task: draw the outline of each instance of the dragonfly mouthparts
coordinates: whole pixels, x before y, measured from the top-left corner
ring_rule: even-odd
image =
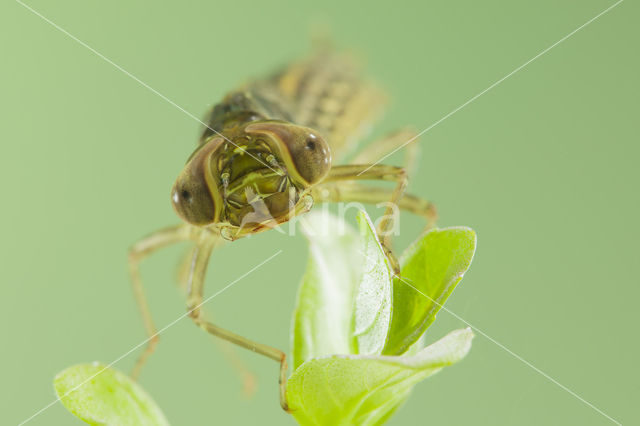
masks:
[[[240,138],[233,144],[227,142],[219,152],[218,163],[218,168],[220,175],[220,189],[225,208],[224,219],[233,226],[244,226],[259,224],[287,215],[299,200],[300,190],[293,184],[284,165],[273,152],[266,141],[259,139]]]

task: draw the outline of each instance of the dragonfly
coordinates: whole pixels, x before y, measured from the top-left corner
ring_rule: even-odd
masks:
[[[196,148],[191,154],[171,189],[171,203],[183,223],[153,232],[133,245],[129,253],[130,274],[136,300],[143,319],[149,342],[134,366],[132,377],[137,378],[142,367],[158,345],[158,334],[149,308],[139,270],[141,260],[161,248],[181,242],[191,242],[193,247],[186,262],[187,313],[196,325],[210,334],[279,362],[279,397],[282,408],[288,412],[286,391],[287,371],[286,355],[284,351],[239,335],[205,319],[202,309],[205,277],[212,252],[223,244],[276,227],[308,211],[315,205],[322,203],[357,202],[367,204],[387,203],[385,212],[377,226],[381,244],[395,273],[399,273],[399,267],[391,249],[391,231],[395,225],[397,208],[424,217],[429,225],[434,223],[436,216],[435,206],[426,199],[405,192],[417,134],[408,128],[396,131],[355,152],[357,145],[380,115],[387,98],[378,85],[363,75],[360,65],[348,55],[330,50],[323,50],[290,64],[263,78],[256,79],[230,92],[210,110]],[[405,145],[407,155],[402,166],[378,164],[377,160]]]

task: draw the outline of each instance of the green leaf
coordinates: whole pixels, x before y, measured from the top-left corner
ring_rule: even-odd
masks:
[[[470,265],[476,248],[476,236],[474,231],[465,227],[454,227],[443,229],[435,229],[426,233],[406,250],[401,259],[401,277],[394,279],[393,288],[393,306],[391,323],[386,343],[383,351],[384,355],[397,355],[403,353],[420,338],[434,320],[437,313],[460,281]]]
[[[379,354],[385,343],[391,317],[391,291],[393,271],[377,237],[374,227],[365,211],[360,211],[357,216],[361,238],[362,246],[359,250],[361,257],[362,273],[357,292],[354,313],[355,328],[354,333],[357,345],[357,353],[369,355]]]
[[[169,424],[164,415],[151,398],[140,386],[126,375],[113,369],[108,368],[98,363],[75,365],[59,373],[54,380],[54,388],[63,405],[74,415],[89,424],[94,425],[144,425],[163,426]]]
[[[415,384],[446,366],[454,364],[463,358],[469,351],[473,334],[470,329],[455,330],[435,343],[423,349],[414,356],[393,356],[338,355],[309,360],[297,369],[288,382],[288,401],[294,417],[302,425],[370,425],[379,424],[390,416],[395,409],[404,401]]]
[[[361,260],[361,244],[359,235],[353,228],[340,219],[328,213],[312,213],[300,221],[302,230],[309,240],[310,254],[307,270],[298,291],[297,301],[293,316],[292,353],[294,369],[310,358],[333,354],[348,354],[354,351],[352,336],[353,330],[352,315],[355,293],[360,274],[360,268],[356,267]]]
[[[417,382],[464,357],[470,348],[472,333],[468,329],[453,332],[425,349],[421,337],[437,311],[429,300],[414,290],[410,293],[404,292],[391,279],[393,273],[370,220],[362,210],[358,215],[359,235],[339,218],[326,214],[311,215],[304,230],[309,240],[311,253],[308,268],[300,288],[293,323],[293,338],[294,372],[289,380],[287,395],[292,414],[300,424],[365,425],[381,424],[401,405]],[[437,303],[443,303],[468,267],[475,248],[475,235],[465,227],[431,231],[412,246],[403,260],[403,276],[428,294],[435,294]],[[395,342],[404,347],[402,356],[381,356],[382,350]],[[414,321],[406,326],[401,323],[403,319]],[[471,242],[465,251],[464,241]]]

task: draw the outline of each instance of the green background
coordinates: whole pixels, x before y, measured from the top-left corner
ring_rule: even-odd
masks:
[[[640,389],[638,327],[638,194],[639,6],[627,0],[424,135],[419,170],[410,185],[411,191],[436,201],[442,225],[469,225],[478,232],[479,244],[475,262],[446,307],[622,423],[637,424]],[[8,0],[0,6],[2,45],[0,75],[0,172],[2,179],[0,301],[1,354],[0,423],[17,424],[53,400],[52,377],[73,363],[114,360],[145,338],[131,293],[126,266],[127,248],[140,237],[157,228],[178,222],[169,204],[169,188],[195,144],[199,124],[15,2]],[[236,84],[308,52],[313,27],[327,28],[339,46],[353,49],[367,59],[369,72],[387,88],[394,102],[375,130],[376,136],[409,123],[422,130],[611,5],[613,1],[569,1],[287,2],[243,2],[63,1],[31,0],[29,5],[197,116]],[[604,425],[613,423],[479,334],[467,359],[420,384],[390,424],[475,425]],[[228,424],[294,424],[277,405],[276,364],[244,351],[240,355],[258,376],[260,386],[253,400],[242,399],[240,381],[212,340],[186,319],[167,330],[140,379],[175,425]],[[214,256],[209,275],[209,295],[281,248],[284,253],[206,305],[214,319],[240,333],[288,349],[289,320],[307,252],[302,236],[288,237],[273,231],[226,247]],[[183,251],[172,247],[144,263],[143,272],[156,322],[161,327],[185,312],[183,295],[173,283],[174,266]],[[28,423],[34,425],[78,424],[58,403]],[[444,311],[427,334],[432,341],[465,324]],[[406,247],[420,229],[420,220],[406,215],[398,247]],[[131,369],[138,351],[115,364],[123,372]]]

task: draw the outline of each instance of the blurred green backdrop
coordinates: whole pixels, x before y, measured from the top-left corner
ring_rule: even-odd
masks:
[[[446,306],[622,423],[637,424],[640,386],[637,316],[638,286],[638,159],[639,39],[637,2],[626,1],[427,133],[421,141],[420,169],[409,189],[437,201],[442,225],[469,225],[479,233],[476,261]],[[2,39],[0,172],[2,185],[0,326],[2,330],[0,414],[2,424],[18,424],[54,399],[51,381],[56,372],[75,363],[97,360],[109,363],[141,341],[145,336],[130,290],[126,261],[127,247],[144,234],[178,220],[169,206],[169,187],[195,144],[199,124],[18,4],[9,0],[0,5]],[[376,136],[409,123],[422,130],[612,4],[613,0],[556,1],[296,2],[246,2],[58,1],[30,0],[29,5],[197,116],[236,84],[307,52],[313,25],[326,26],[340,46],[354,49],[367,59],[369,73],[387,87],[394,103],[375,131]],[[468,359],[419,385],[390,424],[473,425],[604,425],[613,423],[482,336],[477,337]],[[140,380],[175,425],[228,424],[294,424],[277,406],[276,364],[249,353],[240,354],[260,379],[256,397],[243,400],[238,379],[210,338],[185,319],[166,331]],[[271,232],[228,246],[214,256],[208,286],[209,295],[282,247],[284,253],[207,305],[215,318],[236,331],[287,349],[290,315],[306,257],[305,241]],[[157,325],[163,326],[185,312],[183,296],[173,283],[174,266],[182,249],[167,249],[143,264],[143,272]],[[28,423],[34,425],[78,424],[58,403]],[[443,311],[428,334],[431,341],[464,324]],[[420,229],[420,220],[405,216],[399,246],[406,246]],[[119,362],[115,367],[129,372],[138,352]]]

